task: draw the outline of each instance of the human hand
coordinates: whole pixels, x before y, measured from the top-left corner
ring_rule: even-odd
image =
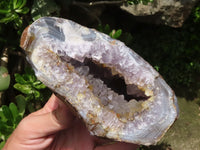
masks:
[[[89,131],[88,131],[83,122],[79,118],[75,117],[67,106],[54,95],[53,94],[49,100],[43,108],[29,115],[22,120],[7,141],[3,149],[1,150],[75,150],[132,150],[136,150],[138,146],[137,145],[119,142],[102,146],[96,146],[99,142],[98,138],[94,136],[90,135]]]

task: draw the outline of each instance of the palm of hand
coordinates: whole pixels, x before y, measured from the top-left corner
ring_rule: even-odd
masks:
[[[60,132],[55,139],[55,140],[52,145],[53,149],[55,150],[59,149],[66,150],[105,150],[135,150],[137,147],[137,145],[130,144],[117,142],[113,144],[103,144],[104,141],[106,142],[106,140],[102,140],[101,140],[96,137],[90,135],[87,129],[83,123],[79,120],[76,120],[76,124],[69,130],[65,130]]]
[[[81,119],[75,117],[71,112],[68,107],[65,106],[58,98],[53,95],[44,107],[40,110],[31,114],[25,118],[21,121],[17,128],[9,138],[4,147],[3,150],[14,150],[12,149],[19,150],[136,150],[138,146],[133,144],[117,142],[113,144],[102,145],[104,141],[100,140],[96,137],[92,136],[87,129]]]

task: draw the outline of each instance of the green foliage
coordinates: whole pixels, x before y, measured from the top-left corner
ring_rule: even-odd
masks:
[[[0,149],[4,146],[5,142],[21,120],[25,115],[37,110],[43,106],[44,100],[48,99],[48,98],[50,94],[45,95],[46,93],[44,92],[50,92],[48,91],[42,91],[47,88],[46,87],[45,85],[40,82],[42,81],[37,80],[37,79],[32,69],[26,67],[25,72],[25,73],[21,75],[17,73],[15,75],[16,84],[14,84],[14,88],[24,94],[25,95],[20,94],[15,97],[15,100],[16,104],[12,102],[11,102],[8,107],[7,105],[3,105],[0,109]]]
[[[121,36],[122,32],[121,28],[120,30],[119,28],[116,32],[116,30],[112,30],[112,32],[108,35],[115,39],[117,39]]]
[[[29,12],[29,8],[24,6],[26,5],[26,0],[4,0],[0,2],[0,23],[4,23],[6,24],[10,22],[14,22],[15,27],[19,28],[21,27],[23,22],[21,18],[20,19],[20,14],[27,14]]]
[[[200,69],[200,32],[199,23],[194,23],[190,18],[184,25],[181,29],[175,29],[168,27],[162,26],[154,28],[153,26],[143,27],[139,28],[141,32],[134,34],[135,40],[132,46],[132,48],[153,66],[155,66],[156,70],[160,72],[160,73],[171,87],[174,89],[181,89],[185,88],[186,92],[181,92],[180,95],[184,97],[187,92],[188,98],[192,99],[195,95],[195,91],[200,87],[199,81]]]
[[[8,89],[10,82],[10,74],[9,76],[8,72],[7,68],[6,68],[2,66],[0,66],[0,91],[2,91]]]
[[[14,86],[14,88],[21,92],[31,99],[41,99],[41,95],[39,91],[37,91],[45,88],[47,87],[39,81],[34,74],[33,70],[32,70],[28,68],[25,69],[25,74],[19,75],[21,74],[16,73],[15,75],[15,79],[17,83]]]
[[[198,82],[200,73],[200,34],[199,21],[197,21],[200,6],[198,5],[194,10],[196,13],[196,18],[191,17],[184,25],[181,29],[174,29],[169,27],[163,26],[156,27],[156,31],[153,26],[149,25],[150,26],[139,27],[140,33],[134,33],[134,39],[131,33],[124,32],[120,31],[120,36],[114,37],[123,41],[127,45],[131,47],[140,55],[152,65],[164,78],[167,82],[171,86],[176,89],[183,88],[190,89],[186,92],[192,99],[191,95],[195,96],[194,91],[200,87],[200,83]],[[98,28],[98,30],[111,36],[115,30],[112,30],[108,24],[104,26],[100,25]]]
[[[104,25],[106,26],[100,25],[98,26],[97,29],[98,30],[101,32],[102,32],[108,35],[112,38],[122,40],[125,44],[129,46],[130,45],[131,45],[133,41],[133,37],[130,33],[126,32],[122,32],[122,29],[116,29],[118,30],[113,29],[112,30],[108,24]]]
[[[32,18],[34,21],[41,17],[45,16],[49,16],[53,14],[53,16],[59,16],[60,8],[55,2],[54,0],[34,0],[34,2],[31,10],[31,14]]]
[[[193,14],[194,12],[194,22],[199,22],[200,20],[200,6],[197,6],[194,10]]]
[[[117,30],[113,29],[111,30],[109,25],[107,23],[105,26],[101,25],[98,26],[98,29],[99,31],[109,35],[111,38],[117,39],[121,36],[122,32],[122,30],[120,29]]]
[[[154,69],[157,71],[159,71],[159,66],[154,66]]]
[[[10,46],[8,47],[11,49],[16,49],[18,48],[19,40],[21,34],[24,28],[24,27],[28,25],[28,21],[27,17],[26,17],[29,11],[29,8],[26,6],[27,2],[26,0],[1,0],[0,3],[0,50],[4,47]]]
[[[25,99],[27,104],[27,108],[29,112],[32,112],[40,108],[41,108],[46,96],[43,95],[45,95],[44,90],[46,87],[41,81],[37,80],[36,75],[35,77],[34,71],[29,68],[26,68],[25,71],[25,73],[21,75],[17,73],[15,75],[15,79],[16,83],[14,84],[14,88],[19,91],[25,95]]]
[[[8,105],[10,106],[4,105],[1,107],[0,108],[0,149],[2,148],[9,136],[13,131],[24,116],[26,104],[25,98],[22,96],[20,95],[16,97],[16,104],[12,102]]]
[[[188,89],[197,88],[196,85],[199,85],[200,67],[200,30],[199,25],[200,21],[200,6],[199,3],[193,11],[192,16],[181,29],[175,29],[163,26],[158,26],[144,25],[146,27],[136,26],[137,29],[132,28],[133,32],[125,32],[125,30],[119,29],[116,30],[108,25],[99,25],[98,30],[106,34],[115,39],[118,39],[124,42],[152,65],[158,71],[159,71],[166,81],[173,87],[186,87],[186,90],[181,93],[186,93]],[[13,99],[9,99],[7,105],[0,106],[0,149],[2,148],[6,140],[15,128],[21,119],[26,115],[42,107],[45,102],[51,93],[35,76],[33,70],[25,69],[25,74],[15,74],[15,82],[14,87],[16,90]],[[43,16],[57,16],[62,17],[67,15],[60,16],[60,10],[61,6],[58,6],[55,0],[37,0],[29,1],[33,5],[26,6],[28,1],[25,0],[0,0],[0,54],[2,47],[9,47],[9,49],[14,49],[19,52],[19,41],[20,35],[15,33],[21,33],[26,25],[27,24]],[[0,91],[9,88],[10,77],[5,70],[2,74],[0,69]],[[147,4],[154,1],[152,0],[126,0],[122,2],[126,2],[131,5],[136,4]],[[170,146],[162,143],[160,148],[158,145],[157,149],[166,148],[170,148]],[[140,147],[140,150],[153,149],[153,147]],[[7,80],[2,80],[1,75],[5,76]],[[69,3],[67,6],[70,7],[72,0]],[[13,70],[16,68],[9,68],[9,70]],[[32,13],[28,13],[30,8]],[[91,0],[87,0],[87,4]],[[15,97],[15,94],[20,94]],[[88,9],[85,6],[84,9]],[[10,88],[14,88],[11,85]],[[15,98],[15,101],[11,101]],[[82,8],[84,5],[79,8]],[[84,2],[83,0],[79,0]]]

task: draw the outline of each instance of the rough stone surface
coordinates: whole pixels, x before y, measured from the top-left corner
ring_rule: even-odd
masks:
[[[135,16],[140,16],[138,19],[145,22],[148,22],[156,24],[164,24],[173,27],[181,27],[185,20],[189,15],[193,7],[198,0],[154,0],[154,2],[150,3],[147,5],[140,4],[136,5],[125,5],[121,6],[121,9],[125,10]]]

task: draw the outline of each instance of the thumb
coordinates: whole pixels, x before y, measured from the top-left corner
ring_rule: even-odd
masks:
[[[21,135],[25,135],[30,136],[27,138],[40,138],[46,136],[51,135],[61,130],[69,128],[73,123],[73,121],[75,117],[74,116],[68,107],[60,100],[54,95],[53,94],[47,103],[43,108],[38,111],[31,114],[22,120],[17,128],[17,130],[22,130],[19,132],[23,134]]]

